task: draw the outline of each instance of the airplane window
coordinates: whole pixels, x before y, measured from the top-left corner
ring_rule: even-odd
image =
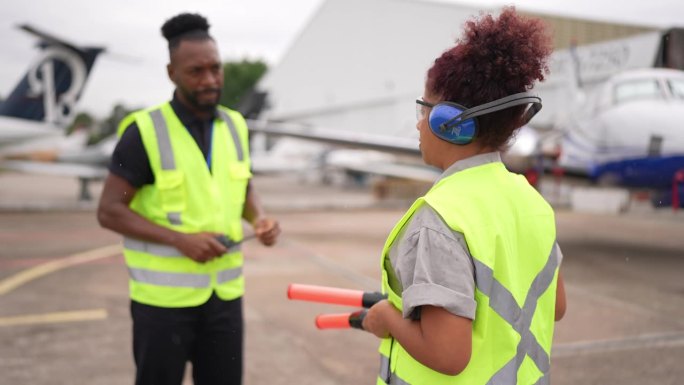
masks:
[[[614,100],[615,104],[623,103],[624,102],[639,99],[663,99],[663,94],[656,79],[644,79],[642,80],[635,80],[617,84],[614,89]]]
[[[674,80],[672,79],[668,81],[668,85],[673,96],[677,99],[684,99],[684,80]]]

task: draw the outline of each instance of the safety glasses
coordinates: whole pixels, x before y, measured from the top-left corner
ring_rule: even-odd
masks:
[[[435,106],[435,104],[432,104],[424,101],[420,99],[416,99],[416,119],[420,121],[421,120],[425,118],[428,114],[428,110]]]

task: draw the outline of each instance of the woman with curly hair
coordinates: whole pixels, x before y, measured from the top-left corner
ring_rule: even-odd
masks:
[[[519,127],[527,123],[541,107],[541,100],[528,92],[537,80],[541,81],[548,72],[547,60],[551,52],[550,39],[541,20],[521,17],[512,7],[507,7],[496,17],[488,13],[466,23],[464,36],[451,48],[438,57],[428,71],[423,97],[416,101],[421,152],[424,162],[444,171],[428,193],[415,202],[389,235],[382,254],[383,290],[389,297],[369,309],[363,321],[363,328],[381,338],[381,366],[377,384],[549,384],[551,346],[555,321],[562,319],[566,308],[563,281],[559,271],[562,256],[556,241],[553,209],[522,176],[508,172],[501,160],[500,153]]]

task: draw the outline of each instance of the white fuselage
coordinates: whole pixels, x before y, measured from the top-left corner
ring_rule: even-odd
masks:
[[[599,87],[563,128],[564,132],[561,155],[559,161],[562,167],[580,173],[590,173],[592,169],[605,163],[661,155],[684,155],[684,71],[661,69],[645,69],[621,73],[611,78]]]

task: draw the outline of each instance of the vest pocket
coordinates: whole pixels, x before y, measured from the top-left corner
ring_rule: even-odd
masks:
[[[239,163],[235,163],[230,165],[230,175],[232,179],[248,179],[252,177],[252,174],[247,163],[245,162],[241,162]]]
[[[168,212],[179,213],[185,210],[187,203],[187,197],[184,174],[181,171],[175,170],[163,171],[156,175],[156,183],[158,190],[163,211]]]
[[[230,195],[231,202],[237,204],[242,204],[245,199],[245,193],[247,184],[252,175],[247,162],[239,162],[241,163],[230,164],[229,170],[230,178],[232,182],[231,186],[232,192]]]

